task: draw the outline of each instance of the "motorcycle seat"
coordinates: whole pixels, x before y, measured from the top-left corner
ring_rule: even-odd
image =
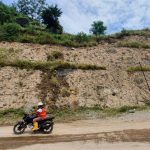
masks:
[[[40,121],[43,121],[52,120],[56,117],[52,117],[48,116],[44,119]]]
[[[48,116],[43,120],[52,120],[56,117],[52,117]]]

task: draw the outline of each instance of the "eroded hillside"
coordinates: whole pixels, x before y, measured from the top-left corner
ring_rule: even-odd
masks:
[[[106,70],[96,69],[95,70],[89,69],[65,69],[65,67],[54,71],[28,68],[5,65],[1,65],[0,72],[0,108],[16,108],[24,106],[27,103],[39,99],[44,100],[51,108],[69,106],[69,107],[84,106],[91,107],[97,105],[101,107],[119,107],[125,105],[138,105],[150,103],[150,92],[147,85],[142,71],[132,71],[131,67],[139,66],[139,62],[141,62],[142,66],[147,68],[144,72],[149,85],[150,85],[150,72],[148,71],[150,66],[150,49],[149,47],[150,37],[134,35],[135,36],[127,36],[118,40],[103,42],[93,47],[86,47],[78,48],[48,45],[30,44],[11,42],[13,43],[4,42],[0,42],[1,54],[3,60],[9,60],[11,63],[14,60],[25,60],[33,62],[43,62],[60,60],[74,63],[75,64],[87,64],[106,67]],[[136,47],[139,43],[143,45]],[[143,47],[144,43],[147,46]]]

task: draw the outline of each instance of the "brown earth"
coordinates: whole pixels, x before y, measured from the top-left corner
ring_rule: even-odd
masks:
[[[40,149],[38,148],[44,149],[63,150],[95,150],[149,150],[150,144],[147,142],[143,143],[137,142],[116,142],[112,143],[104,142],[99,142],[96,140],[89,140],[87,141],[82,141],[59,143],[43,144],[38,144],[29,146],[25,146],[17,149],[20,150],[26,150],[30,149],[31,150],[35,150]]]
[[[54,149],[59,149],[60,143],[59,145],[60,141],[62,144],[61,148],[65,148],[65,142],[70,142],[74,145],[73,141],[77,141],[80,143],[77,145],[82,145],[79,141],[88,141],[96,141],[96,144],[91,143],[86,147],[94,145],[95,147],[99,143],[105,142],[106,143],[114,143],[127,142],[124,146],[131,142],[133,143],[137,142],[142,143],[144,144],[145,142],[150,143],[150,112],[148,111],[144,111],[142,112],[137,112],[133,114],[125,114],[119,117],[110,118],[104,119],[84,120],[76,121],[68,123],[58,123],[54,124],[54,129],[52,133],[53,134],[48,135],[38,134],[31,134],[33,133],[29,129],[25,131],[25,133],[21,135],[14,135],[12,130],[13,128],[12,126],[4,127],[0,127],[0,148],[1,150],[10,149],[24,149],[23,147],[25,146],[28,148],[24,148],[27,149],[35,149],[37,143],[39,147],[45,147],[45,149],[50,147],[52,143],[56,143],[53,145]],[[74,150],[72,146],[70,145],[67,146]],[[47,145],[43,145],[41,144],[49,144]],[[57,146],[58,144],[58,148],[56,148]]]
[[[105,66],[107,70],[95,70],[97,71],[89,70],[85,71],[81,70],[65,70],[57,72],[57,80],[61,83],[59,89],[54,88],[50,88],[51,76],[41,71],[35,71],[24,69],[23,70],[15,68],[10,67],[6,67],[0,68],[0,107],[1,109],[22,107],[27,103],[35,102],[40,99],[44,100],[50,105],[59,107],[64,106],[71,106],[75,104],[81,106],[86,106],[91,107],[97,105],[104,107],[119,107],[125,105],[140,105],[150,102],[150,93],[147,86],[144,78],[142,72],[130,73],[127,72],[128,67],[140,65],[137,62],[141,62],[143,66],[150,65],[150,49],[145,49],[127,48],[117,47],[115,43],[110,43],[100,44],[94,47],[80,48],[71,48],[59,46],[31,44],[1,42],[0,44],[0,48],[6,48],[21,49],[16,55],[20,59],[39,61],[47,61],[48,55],[54,51],[61,51],[64,56],[64,60],[72,62],[77,63],[93,64],[101,66]],[[149,42],[149,40],[141,36],[131,36],[122,40],[137,41],[145,41]],[[149,85],[150,85],[150,72],[145,72]],[[65,95],[65,97],[61,91],[70,93]],[[63,83],[60,81],[63,77]]]
[[[150,129],[144,129],[142,130],[126,130],[120,131],[108,132],[85,134],[67,135],[50,136],[34,137],[22,137],[4,138],[0,138],[0,148],[1,150],[10,149],[14,149],[25,146],[29,145],[38,144],[56,143],[63,142],[83,141],[91,140],[95,140],[98,142],[106,142],[110,143],[117,142],[139,142],[141,143],[146,142],[150,142],[150,136],[149,138],[150,130]]]

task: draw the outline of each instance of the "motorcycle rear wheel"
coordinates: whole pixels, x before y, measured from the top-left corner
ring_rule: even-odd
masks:
[[[25,130],[26,127],[21,124],[23,123],[18,123],[15,125],[14,126],[13,130],[14,134],[15,134],[20,135],[18,134],[23,134]]]
[[[53,123],[49,122],[46,122],[44,126],[45,126],[43,129],[43,133],[48,134],[50,134],[53,130]]]

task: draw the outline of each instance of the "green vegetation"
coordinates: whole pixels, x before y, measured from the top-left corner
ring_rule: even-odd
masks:
[[[30,18],[40,21],[41,17],[40,16],[43,10],[46,6],[46,0],[18,0],[16,4],[15,5],[15,6],[18,11],[26,16],[28,16]]]
[[[59,80],[56,78],[58,77],[52,76],[50,81],[53,86],[59,86]]]
[[[79,43],[89,42],[90,38],[90,36],[89,36],[83,32],[78,33],[75,37],[74,40]]]
[[[17,59],[17,54],[22,51],[18,49],[14,49],[12,48],[8,49],[0,48],[0,62],[6,61],[7,60],[12,61],[16,59]]]
[[[91,26],[90,32],[92,32],[92,34],[97,35],[105,34],[105,29],[106,31],[107,27],[105,27],[103,22],[101,21],[94,21],[92,25]]]
[[[128,30],[124,29],[119,33],[115,33],[117,34],[112,35],[112,37],[118,39],[122,38],[126,36],[135,36],[133,35],[137,36],[135,35],[139,36],[143,36],[147,38],[149,38],[150,36],[150,29],[148,28],[141,30]]]
[[[126,106],[126,105],[119,108],[107,108],[103,110],[105,114],[106,112],[107,116],[114,116],[124,113],[132,113],[133,111],[131,110],[140,111],[145,110],[149,110],[150,108],[150,106],[148,105],[138,106],[134,105],[136,106]]]
[[[8,66],[17,67],[21,69],[26,69],[43,70],[52,70],[50,71],[61,69],[75,69],[92,70],[106,70],[106,68],[104,67],[99,66],[95,65],[85,64],[75,64],[68,62],[61,61],[43,62],[37,62],[39,61],[35,62],[26,60],[16,60],[12,61],[0,61],[0,66],[3,67]]]
[[[149,44],[142,42],[132,42],[128,41],[126,42],[122,42],[118,43],[117,47],[118,46],[119,47],[123,47],[136,48],[143,48],[147,49],[150,48],[150,44]]]
[[[5,117],[10,116],[16,115],[21,116],[25,113],[24,112],[22,108],[14,109],[13,108],[9,109],[0,111],[0,117],[7,116]]]
[[[57,109],[53,111],[49,111],[49,114],[52,114],[50,115],[55,116],[57,121],[67,121],[67,120],[69,121],[83,119],[89,119],[94,117],[97,118],[101,118],[112,117],[123,114],[124,113],[129,113],[131,109],[132,110],[135,109],[137,111],[148,110],[150,109],[149,105],[144,105],[146,106],[125,106],[118,108],[112,108],[102,109],[101,107],[97,107],[97,106],[89,108],[90,107],[80,107],[73,111],[70,109],[69,108]]]
[[[59,45],[73,47],[81,47],[92,46],[97,45],[97,39],[101,40],[101,37],[97,38],[94,38],[90,36],[88,36],[84,34],[79,34],[75,35],[65,34],[59,35],[61,34],[55,34],[49,33],[45,31],[41,28],[36,29],[35,26],[31,25],[25,28],[15,23],[16,24],[9,24],[9,28],[5,27],[7,25],[4,25],[0,26],[0,41],[13,41],[25,43],[31,43],[48,44]],[[17,32],[11,32],[11,36],[9,31],[13,30]],[[11,28],[10,26],[12,26],[12,30]],[[103,37],[102,39],[104,39]],[[8,29],[10,30],[7,30]]]
[[[54,5],[50,6],[49,6],[42,11],[42,16],[41,14],[43,21],[43,22],[46,26],[47,28],[51,33],[62,34],[63,30],[63,28],[60,24],[59,20],[59,16],[60,18],[62,14],[61,8],[60,10],[57,5],[53,6]]]
[[[58,60],[59,59],[63,59],[63,57],[64,57],[62,52],[57,50],[56,51],[52,51],[52,53],[47,56],[47,60],[50,61]]]
[[[144,105],[146,106],[124,106],[120,108],[110,108],[102,109],[101,107],[97,107],[97,106],[91,108],[85,107],[80,107],[73,111],[72,110],[68,108],[56,109],[49,111],[48,112],[51,116],[55,116],[55,121],[58,122],[66,122],[78,120],[85,119],[92,119],[93,117],[99,119],[99,118],[114,117],[120,115],[124,113],[132,113],[131,109],[132,110],[140,111],[145,110],[150,110],[150,106],[148,105]],[[1,110],[0,113],[0,124],[3,125],[12,125],[17,122],[16,121],[21,119],[23,117],[24,109],[22,108],[18,108],[20,109],[13,109]]]
[[[20,60],[19,60],[17,56],[18,54],[21,50],[9,49],[0,48],[0,66],[3,67],[8,66],[17,67],[21,69],[25,69],[42,70],[51,70],[49,71],[64,69],[75,69],[92,70],[106,70],[106,68],[102,66],[93,65],[87,64],[76,64],[68,62],[66,62],[61,60],[59,60],[63,58],[63,53],[59,51],[53,51],[51,54],[51,56],[48,56],[50,60],[44,62],[38,61]]]
[[[2,24],[7,23],[14,22],[16,17],[21,16],[21,14],[17,13],[15,9],[12,7],[6,5],[0,1],[0,25],[4,25]]]
[[[45,0],[40,1],[26,0],[18,0],[18,2],[13,6],[8,6],[1,2],[0,3],[0,41],[13,41],[27,43],[51,44],[73,47],[80,47],[95,46],[100,42],[104,41],[109,42],[113,40],[122,38],[126,36],[134,35],[138,35],[148,37],[150,37],[150,31],[149,29],[139,30],[126,30],[124,29],[119,33],[112,35],[99,35],[105,33],[103,32],[107,29],[106,28],[101,21],[93,22],[91,29],[92,34],[94,35],[88,35],[82,32],[78,33],[79,34],[74,35],[63,33],[62,32],[63,28],[59,23],[59,18],[62,14],[62,12],[57,6],[57,5],[52,6],[46,5]],[[135,43],[121,43],[117,46],[123,46],[139,48],[149,48],[150,46],[149,44],[143,43],[137,43],[133,42]],[[41,24],[42,21],[45,25]],[[29,4],[32,3],[33,5]],[[36,8],[34,7],[37,6]]]
[[[142,69],[140,66],[137,66],[133,67],[128,68],[128,70],[126,71],[131,72],[145,71],[150,71],[150,66],[142,66]]]
[[[60,92],[63,98],[64,97],[69,97],[70,96],[70,92],[69,88],[65,87],[62,87],[60,90]]]
[[[8,6],[1,2],[0,3],[0,41],[13,41],[27,43],[51,44],[60,45],[71,47],[79,47],[96,46],[100,42],[106,41],[107,42],[113,42],[117,39],[120,39],[126,36],[134,35],[143,36],[149,39],[150,35],[150,29],[138,30],[126,30],[124,29],[119,33],[112,35],[99,35],[105,33],[106,28],[101,21],[97,21],[92,23],[91,31],[94,35],[88,35],[82,32],[78,33],[79,34],[74,35],[63,33],[63,28],[59,22],[59,18],[62,14],[62,11],[55,5],[47,5],[45,0],[36,1],[34,0],[18,0],[17,3],[12,5],[13,6]],[[149,48],[150,44],[133,42],[133,43],[128,42],[126,43],[121,43],[117,46],[123,46],[139,48]],[[41,24],[42,21],[45,25]]]
[[[0,32],[0,40],[13,41],[15,41],[16,38],[17,40],[17,38],[21,33],[21,26],[15,23],[5,23],[4,25],[0,26],[1,31]]]
[[[0,111],[0,125],[12,125],[19,119],[20,120],[24,114],[24,110],[21,108],[16,109],[10,108],[11,109],[1,110]]]

